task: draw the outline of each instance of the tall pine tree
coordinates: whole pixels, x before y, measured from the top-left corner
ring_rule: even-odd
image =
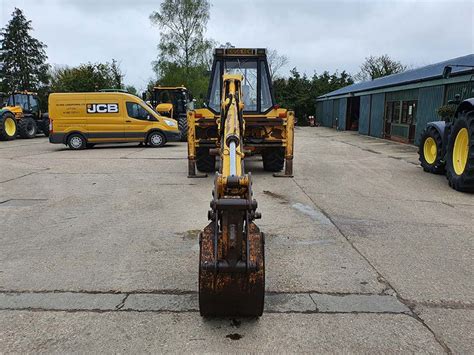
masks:
[[[38,90],[48,82],[48,72],[49,66],[46,62],[47,56],[45,51],[46,45],[33,37],[28,33],[32,30],[31,21],[26,19],[21,9],[15,8],[12,14],[12,18],[5,27],[0,32],[0,63],[3,64],[0,70],[1,87],[1,91],[8,92],[16,90]]]

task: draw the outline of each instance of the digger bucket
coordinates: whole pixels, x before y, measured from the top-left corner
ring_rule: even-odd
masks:
[[[244,316],[257,317],[263,314],[265,283],[264,254],[264,236],[253,222],[249,222],[245,238],[242,241],[242,247],[244,258],[235,263],[230,264],[225,260],[219,260],[220,253],[219,249],[223,248],[222,243],[221,232],[216,233],[217,222],[212,221],[200,235],[199,297],[199,307],[201,316]]]

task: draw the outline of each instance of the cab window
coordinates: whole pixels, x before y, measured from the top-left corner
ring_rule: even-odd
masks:
[[[148,120],[151,115],[150,115],[148,111],[139,104],[138,103],[130,102],[126,102],[127,113],[129,117],[141,120]]]
[[[29,96],[29,100],[30,110],[35,113],[39,111],[39,103],[37,98],[33,96]]]

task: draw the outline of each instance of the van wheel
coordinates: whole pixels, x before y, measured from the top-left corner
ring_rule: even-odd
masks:
[[[151,133],[150,133],[148,137],[148,143],[152,148],[160,147],[164,146],[166,142],[166,138],[165,137],[161,132],[155,131]]]
[[[78,134],[73,134],[68,137],[67,144],[71,150],[81,150],[86,148],[86,144],[87,144],[85,139],[82,135]]]

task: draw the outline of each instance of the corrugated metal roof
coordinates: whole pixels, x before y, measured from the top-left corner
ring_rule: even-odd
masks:
[[[474,54],[470,54],[468,55],[451,59],[445,61],[406,71],[402,73],[390,75],[370,81],[356,83],[345,87],[320,96],[317,98],[324,98],[364,91],[390,86],[394,86],[433,79],[442,77],[444,67],[449,64],[454,65],[474,65]],[[473,71],[470,68],[454,67],[452,69],[452,76],[463,72]]]

